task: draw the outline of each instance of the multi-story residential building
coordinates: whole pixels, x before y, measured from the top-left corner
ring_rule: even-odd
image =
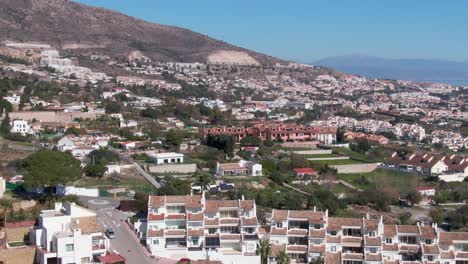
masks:
[[[28,122],[28,121],[20,119],[15,119],[10,122],[11,129],[10,130],[11,133],[18,133],[24,136],[25,135],[29,135],[34,134],[34,132],[31,126]]]
[[[219,127],[207,128],[202,131],[205,136],[212,135],[231,135],[238,141],[239,141],[248,136],[254,136],[259,137],[262,141],[269,140],[296,141],[313,141],[317,140],[326,144],[332,144],[336,142],[336,135],[337,129],[333,127],[324,127],[301,125],[267,123],[259,123],[249,127]]]
[[[96,220],[96,213],[73,203],[67,202],[63,203],[56,203],[54,209],[50,210],[43,210],[39,217],[37,226],[31,228],[29,235],[30,243],[37,246],[36,263],[44,264],[49,263],[60,263],[64,264],[79,263],[94,263],[98,261],[97,257],[106,255],[109,247],[109,241],[104,235],[101,227]]]
[[[257,248],[258,238],[258,223],[256,215],[256,205],[254,200],[206,200],[204,195],[192,195],[190,196],[149,196],[147,222],[138,226],[142,239],[146,240],[146,246],[152,255],[175,258],[186,257],[192,259],[207,259],[228,261],[230,259],[236,263],[241,259],[248,263],[258,263],[258,257],[255,253]]]
[[[468,232],[446,232],[438,229],[437,224],[431,225],[390,225],[384,224],[382,219],[356,218],[343,218],[329,217],[328,212],[308,211],[273,210],[269,238],[272,249],[272,255],[269,259],[269,263],[276,263],[278,253],[284,251],[290,256],[293,263],[307,263],[317,258],[324,258],[325,264],[394,264],[398,263],[413,264],[434,264],[438,263],[451,264],[458,264],[465,263],[468,255]]]

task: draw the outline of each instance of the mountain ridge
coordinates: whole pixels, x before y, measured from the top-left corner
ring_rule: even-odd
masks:
[[[98,53],[108,52],[110,56],[125,57],[136,51],[140,52],[146,57],[159,61],[200,62],[207,62],[209,57],[219,51],[242,52],[232,54],[245,58],[240,58],[241,62],[257,62],[261,64],[269,65],[283,61],[273,57],[223,42],[193,31],[175,26],[161,25],[103,8],[90,6],[72,1],[66,0],[0,0],[0,41],[36,41],[48,43],[59,49],[76,50]]]

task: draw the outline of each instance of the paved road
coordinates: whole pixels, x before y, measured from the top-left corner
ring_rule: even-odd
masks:
[[[121,212],[115,209],[119,203],[118,199],[108,198],[98,198],[80,197],[82,201],[88,205],[89,209],[96,211],[98,223],[102,225],[105,229],[109,228],[113,229],[116,234],[116,238],[110,240],[110,249],[117,252],[126,258],[126,263],[150,264],[159,263],[164,263],[150,258],[148,253],[144,247],[140,244],[139,240],[125,221],[131,214]]]

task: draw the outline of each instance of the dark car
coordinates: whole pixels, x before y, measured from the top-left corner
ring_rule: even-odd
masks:
[[[109,229],[106,229],[105,233],[108,238],[110,239],[114,239],[116,237],[115,233],[112,229],[108,228]]]

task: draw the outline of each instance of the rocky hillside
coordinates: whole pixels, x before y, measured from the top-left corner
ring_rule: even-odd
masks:
[[[226,43],[192,31],[176,27],[151,23],[106,9],[92,7],[67,0],[0,0],[0,40],[25,41],[36,41],[48,43],[59,49],[66,50],[72,50],[78,53],[99,53],[116,57],[148,57],[156,61],[205,62],[223,62],[245,64],[273,64],[280,60],[275,58],[231,45]]]

